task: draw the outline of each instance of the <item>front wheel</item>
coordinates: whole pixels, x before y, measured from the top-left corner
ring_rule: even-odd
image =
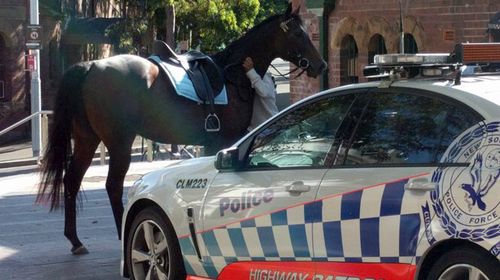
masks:
[[[185,274],[182,257],[175,233],[171,225],[167,222],[151,207],[140,212],[133,221],[127,241],[127,249],[128,249],[126,262],[130,273],[131,279],[138,280],[150,279],[155,280],[170,280],[185,279]]]
[[[454,248],[450,251],[445,253],[438,258],[433,266],[432,266],[426,279],[435,280],[460,280],[464,279],[473,280],[497,280],[500,275],[500,262],[493,256],[483,251],[469,247]]]

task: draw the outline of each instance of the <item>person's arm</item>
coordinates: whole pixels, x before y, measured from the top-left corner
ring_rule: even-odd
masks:
[[[266,75],[263,80],[260,76],[253,68],[246,72],[247,76],[251,82],[252,87],[256,90],[256,93],[260,96],[265,98],[271,96],[275,94],[275,89],[274,84],[271,78]]]
[[[265,75],[263,80],[259,74],[255,71],[253,61],[250,57],[246,57],[242,65],[248,78],[250,79],[251,85],[256,91],[258,95],[264,98],[272,96],[275,92],[275,88],[274,83],[270,76]]]

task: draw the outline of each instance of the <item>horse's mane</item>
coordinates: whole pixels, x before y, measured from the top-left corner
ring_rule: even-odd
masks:
[[[262,37],[262,33],[261,30],[266,29],[270,23],[275,21],[280,18],[284,16],[284,14],[277,14],[267,18],[256,25],[246,32],[244,35],[230,43],[225,49],[215,54],[214,57],[218,60],[223,64],[227,64],[229,58],[232,54],[245,52],[248,47],[248,42],[256,40],[256,36]],[[289,16],[294,19],[298,24],[302,25],[302,19],[297,14],[293,14]]]

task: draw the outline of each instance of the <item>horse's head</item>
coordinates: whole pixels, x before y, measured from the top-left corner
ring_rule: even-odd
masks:
[[[275,37],[275,49],[278,53],[277,56],[291,62],[300,68],[306,71],[308,76],[315,77],[322,73],[326,69],[327,65],[325,61],[321,57],[318,51],[312,43],[302,23],[300,16],[298,15],[299,9],[292,11],[292,7],[290,3],[287,10],[279,19],[280,20],[278,32]]]

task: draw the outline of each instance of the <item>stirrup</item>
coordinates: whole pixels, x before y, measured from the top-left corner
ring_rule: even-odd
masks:
[[[216,132],[220,131],[220,121],[216,114],[215,113],[211,113],[206,117],[205,122],[205,130],[208,132]]]

